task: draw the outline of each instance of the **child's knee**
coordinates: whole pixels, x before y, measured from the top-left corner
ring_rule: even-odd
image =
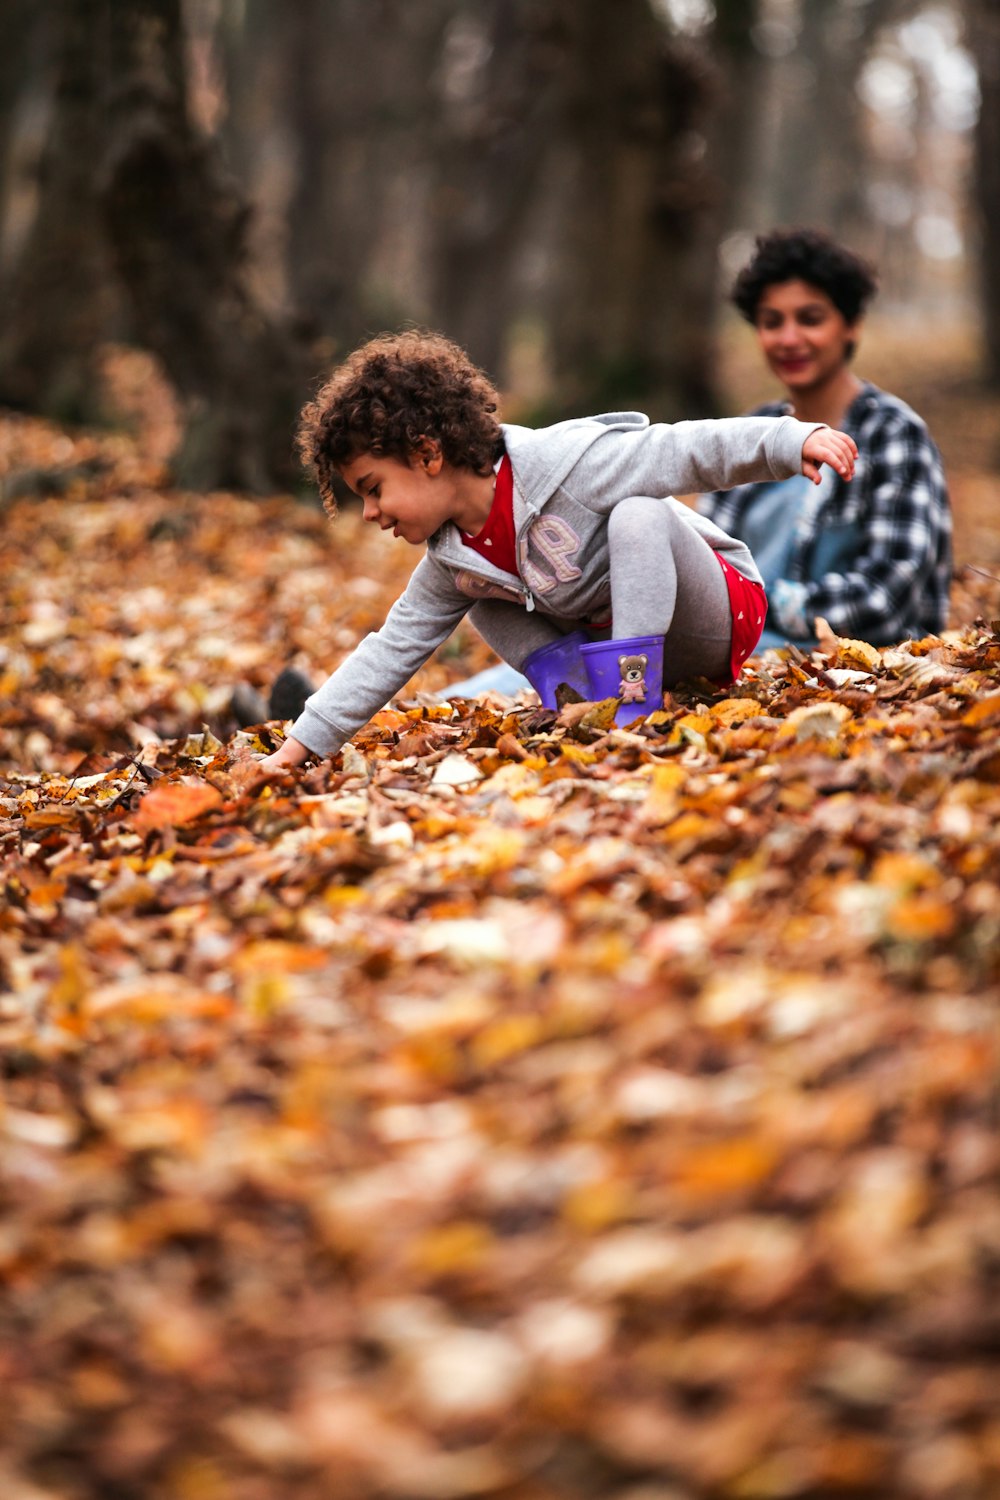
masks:
[[[620,503],[611,511],[608,521],[608,532],[609,546],[615,551],[650,546],[658,533],[665,534],[665,520],[669,523],[670,511],[661,500],[648,497],[632,497]]]

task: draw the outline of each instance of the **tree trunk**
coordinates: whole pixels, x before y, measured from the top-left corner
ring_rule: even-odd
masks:
[[[706,161],[709,183],[705,205],[697,221],[696,252],[689,259],[690,290],[677,311],[677,334],[681,347],[691,349],[687,359],[697,369],[699,358],[707,368],[701,389],[706,405],[701,412],[685,406],[690,415],[710,415],[720,407],[716,397],[714,358],[721,302],[720,246],[727,235],[746,226],[752,211],[752,176],[761,141],[763,58],[754,41],[754,31],[761,12],[761,0],[716,0],[714,21],[707,38],[712,65],[710,107],[705,134],[707,140]]]
[[[1000,385],[1000,230],[1000,17],[992,0],[968,0],[968,25],[970,49],[977,63],[981,101],[975,136],[976,157],[975,190],[979,224],[979,249],[983,319],[983,338],[987,373],[992,382]]]
[[[289,208],[290,285],[298,308],[315,320],[339,353],[366,335],[407,318],[428,319],[428,158],[435,113],[434,79],[440,64],[444,28],[456,0],[299,0],[287,19],[292,32],[289,51],[288,104],[298,155],[296,188]]]
[[[215,39],[224,89],[224,107],[218,139],[226,161],[238,180],[240,192],[254,205],[247,248],[256,270],[255,285],[271,310],[288,309],[291,298],[288,258],[289,238],[289,210],[295,172],[295,145],[292,118],[295,81],[289,59],[293,33],[300,19],[300,6],[275,5],[272,0],[216,0],[220,7]]]
[[[548,295],[554,371],[564,409],[641,399],[661,417],[710,412],[717,407],[711,340],[704,335],[709,299],[699,262],[716,249],[703,240],[711,201],[711,183],[695,145],[706,124],[709,94],[703,60],[694,49],[673,46],[645,0],[595,0],[585,7],[565,5],[565,93],[546,186],[552,206]]]
[[[709,165],[719,184],[717,216],[720,235],[748,223],[753,165],[759,149],[764,61],[753,37],[761,15],[761,0],[715,0],[715,16],[708,40],[716,71],[713,92],[711,124],[708,131]]]
[[[72,421],[93,420],[100,415],[95,355],[111,324],[113,301],[101,223],[93,191],[93,170],[103,142],[101,99],[106,34],[104,0],[61,0],[58,16],[54,95],[49,132],[42,162],[39,198],[35,218],[0,294],[0,402]]]
[[[51,49],[51,17],[41,12],[34,0],[0,0],[0,35],[5,39],[0,54],[0,263],[7,254],[10,236],[10,214],[17,205],[12,203],[17,187],[14,179],[18,169],[18,128],[24,100],[38,90],[43,76],[48,70],[48,55]]]
[[[502,380],[508,337],[517,314],[519,271],[558,92],[559,49],[552,44],[557,7],[542,0],[478,0],[459,8],[448,30],[433,144],[434,174],[429,203],[432,320],[465,346],[478,362]]]
[[[292,430],[305,385],[288,333],[264,314],[254,294],[246,252],[247,211],[234,186],[223,176],[216,147],[195,130],[189,113],[180,0],[117,0],[112,38],[111,148],[104,169],[103,202],[118,271],[129,296],[136,340],[159,356],[186,407],[186,432],[176,462],[178,481],[192,488],[234,487],[264,494],[293,481]]]
[[[907,0],[865,0],[849,6],[842,0],[799,0],[801,27],[795,53],[775,69],[785,88],[785,107],[775,159],[770,165],[772,220],[785,225],[817,225],[832,231],[847,242],[864,246],[869,238],[870,215],[864,191],[868,161],[857,94],[858,81],[880,31],[907,8]]]

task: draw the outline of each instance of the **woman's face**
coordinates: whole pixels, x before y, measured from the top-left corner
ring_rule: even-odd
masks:
[[[844,367],[848,359],[848,352],[857,336],[858,323],[848,323],[825,292],[800,279],[769,285],[764,291],[757,306],[755,325],[764,358],[779,380],[792,392],[805,392],[823,385]]]

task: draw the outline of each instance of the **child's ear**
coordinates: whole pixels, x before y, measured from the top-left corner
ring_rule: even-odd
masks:
[[[434,439],[423,436],[418,439],[414,449],[414,462],[432,476],[440,472],[443,464],[443,456],[440,443]]]

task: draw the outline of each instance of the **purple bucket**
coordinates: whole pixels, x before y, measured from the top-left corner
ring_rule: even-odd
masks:
[[[658,635],[588,643],[581,648],[589,680],[589,694],[595,701],[616,697],[622,700],[614,721],[619,725],[625,725],[662,707],[663,637]]]
[[[556,691],[561,684],[566,684],[574,689],[585,699],[590,696],[588,672],[580,651],[589,638],[581,629],[531,653],[524,662],[521,669],[539,696],[544,707],[557,708]]]

